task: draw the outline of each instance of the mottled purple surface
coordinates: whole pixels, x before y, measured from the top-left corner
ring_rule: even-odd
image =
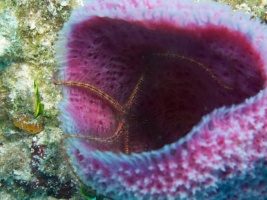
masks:
[[[68,136],[64,142],[69,161],[75,172],[84,184],[111,198],[119,199],[265,199],[267,190],[266,169],[267,138],[266,133],[266,66],[267,40],[266,29],[257,22],[250,21],[248,16],[241,13],[233,14],[229,7],[215,3],[195,3],[191,1],[123,1],[102,0],[85,2],[85,6],[75,11],[60,33],[60,39],[57,45],[57,54],[61,64],[58,84],[63,85],[63,99],[60,104],[62,127]]]

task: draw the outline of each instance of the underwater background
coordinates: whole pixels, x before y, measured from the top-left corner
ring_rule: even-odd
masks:
[[[81,184],[72,172],[61,152],[61,141],[63,135],[58,118],[60,114],[57,106],[62,97],[60,86],[53,85],[53,75],[58,69],[54,46],[57,37],[58,31],[62,29],[64,22],[68,21],[71,12],[78,6],[83,4],[82,0],[0,0],[0,200],[47,199],[95,199],[93,195]],[[259,18],[263,24],[267,24],[267,0],[224,0],[216,2],[225,2],[229,4],[236,10],[242,9],[251,14],[253,18]],[[99,195],[96,199],[102,199]]]

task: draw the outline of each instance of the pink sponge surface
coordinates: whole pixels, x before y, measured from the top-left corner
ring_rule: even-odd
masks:
[[[242,105],[228,109],[222,108],[203,118],[202,122],[189,133],[186,137],[179,141],[156,151],[147,152],[140,154],[134,154],[130,156],[108,152],[88,150],[88,147],[95,146],[95,142],[85,141],[81,139],[67,139],[66,143],[69,148],[68,154],[77,173],[84,183],[91,187],[96,188],[99,192],[115,199],[227,199],[265,199],[267,194],[266,181],[267,164],[265,159],[267,150],[266,121],[267,104],[266,103],[266,90]]]
[[[247,197],[263,199],[267,190],[265,157],[267,140],[266,135],[266,92],[267,42],[266,29],[258,22],[252,22],[244,13],[233,13],[229,7],[218,3],[196,3],[192,1],[171,0],[159,1],[133,1],[92,0],[84,2],[84,6],[75,10],[60,33],[60,38],[56,45],[60,68],[58,80],[63,87],[63,99],[60,104],[62,127],[68,136],[64,143],[71,164],[79,178],[88,186],[100,193],[115,199],[243,199]]]

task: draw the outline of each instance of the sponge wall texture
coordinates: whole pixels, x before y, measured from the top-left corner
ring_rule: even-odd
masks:
[[[59,34],[59,40],[56,45],[59,66],[59,80],[63,86],[63,99],[60,104],[62,128],[67,136],[63,143],[72,168],[85,185],[108,197],[116,199],[236,199],[266,199],[267,185],[267,165],[266,161],[267,145],[266,117],[267,113],[266,89],[267,45],[266,28],[257,21],[251,21],[248,16],[241,12],[233,12],[229,6],[212,2],[197,3],[190,0],[145,0],[141,1],[89,0],[74,12]],[[118,136],[111,140],[116,132]]]

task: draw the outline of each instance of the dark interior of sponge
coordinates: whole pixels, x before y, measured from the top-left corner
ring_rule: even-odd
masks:
[[[259,56],[242,33],[230,30],[224,27],[208,25],[204,27],[191,26],[178,28],[166,23],[134,22],[105,18],[95,18],[73,26],[72,41],[67,45],[71,49],[68,56],[69,80],[90,83],[109,95],[124,107],[123,121],[124,125],[119,134],[127,135],[120,141],[113,142],[115,146],[119,143],[125,146],[120,150],[124,153],[127,148],[127,153],[148,151],[160,148],[175,141],[184,136],[200,121],[203,116],[220,107],[241,103],[247,98],[255,95],[264,87],[266,78],[263,72],[263,65]],[[76,74],[84,73],[82,78]],[[100,144],[97,149],[101,150]]]

